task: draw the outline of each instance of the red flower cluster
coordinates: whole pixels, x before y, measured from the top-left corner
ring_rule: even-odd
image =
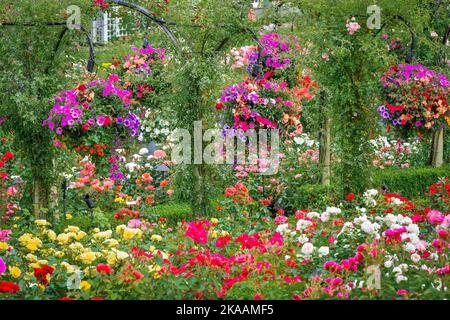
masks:
[[[6,167],[5,166],[6,162],[14,158],[14,154],[8,151],[0,158],[0,168]],[[4,180],[6,180],[8,176],[8,174],[4,171],[2,172],[0,172],[0,177]]]
[[[20,292],[20,286],[16,284],[10,282],[2,281],[4,282],[0,282],[0,292],[5,293],[17,293],[19,290]]]
[[[446,177],[445,178],[429,187],[429,190],[427,194],[428,195],[435,197],[441,200],[445,203],[450,203],[450,184],[449,179],[450,178]]]
[[[83,153],[87,156],[92,155],[96,155],[102,157],[105,155],[104,150],[108,148],[108,144],[96,144],[92,146],[85,145],[83,144],[79,144],[81,145],[74,147],[75,151],[79,153]]]
[[[101,273],[110,274],[111,274],[115,271],[108,265],[104,264],[99,264],[96,266],[96,270]]]
[[[38,268],[34,268],[34,275],[38,283],[46,285],[48,284],[49,278],[48,276],[53,274],[53,273],[55,269],[47,265],[42,266],[44,267]]]
[[[109,5],[105,3],[104,4],[104,0],[95,0],[94,3],[95,6],[101,7],[101,9],[105,9],[108,8]]]
[[[347,201],[351,201],[355,199],[355,195],[352,193],[351,193],[347,195],[346,198]]]
[[[128,216],[136,218],[140,217],[141,213],[137,211],[134,211],[130,209],[126,208],[120,208],[116,213],[114,217],[118,220],[124,220],[126,216]]]
[[[234,203],[250,203],[254,200],[253,199],[249,194],[248,188],[243,184],[241,183],[237,183],[234,187],[230,187],[226,188],[225,192],[225,196],[232,198],[233,198]]]

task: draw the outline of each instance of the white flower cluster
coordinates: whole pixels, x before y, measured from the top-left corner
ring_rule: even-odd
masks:
[[[318,141],[311,139],[310,138],[307,133],[303,133],[299,135],[297,135],[294,139],[294,141],[297,145],[302,146],[306,146],[310,148],[314,147],[318,147],[319,144]]]
[[[327,207],[325,211],[321,214],[320,218],[322,222],[325,222],[329,220],[330,216],[335,215],[337,215],[341,213],[343,211],[339,208],[335,207]]]
[[[276,231],[277,232],[281,234],[285,237],[290,237],[288,236],[294,237],[296,234],[295,229],[294,231],[289,228],[289,224],[281,224],[277,226]]]
[[[368,207],[372,207],[376,205],[376,201],[375,198],[378,194],[378,191],[375,189],[369,189],[363,194],[364,202]]]

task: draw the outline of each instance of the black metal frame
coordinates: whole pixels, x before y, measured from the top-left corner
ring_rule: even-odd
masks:
[[[167,25],[178,25],[173,22],[168,22],[163,19],[155,17],[150,11],[145,8],[141,6],[127,1],[121,0],[105,0],[105,3],[119,5],[127,8],[132,9],[140,13],[158,25],[170,39],[174,45],[177,51],[179,43],[174,34]],[[251,71],[251,75],[256,78],[260,72],[262,60],[262,50],[263,48],[257,37],[256,33],[252,30],[248,28],[242,28],[239,30],[250,34],[256,43],[258,47],[258,60],[257,64],[252,66]],[[225,44],[229,39],[225,38],[219,45],[216,49],[216,52],[220,50]]]
[[[415,31],[409,22],[403,17],[399,15],[395,15],[389,18],[392,20],[397,20],[403,22],[403,23],[408,29],[410,33],[411,37],[411,41],[408,54],[407,53],[406,62],[411,64],[415,57],[415,52],[417,44],[417,35]],[[388,22],[385,22],[376,34],[378,35],[383,29],[384,27],[388,25]]]

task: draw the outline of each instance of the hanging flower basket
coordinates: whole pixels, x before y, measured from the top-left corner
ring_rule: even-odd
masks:
[[[421,65],[401,64],[392,68],[381,78],[387,98],[385,103],[377,109],[385,124],[398,130],[407,133],[414,131],[423,133],[432,129],[436,129],[450,125],[450,109],[448,103],[448,98],[450,87],[450,83],[445,75],[437,73]]]

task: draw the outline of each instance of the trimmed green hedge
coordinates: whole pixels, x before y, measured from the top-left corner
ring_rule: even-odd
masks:
[[[412,199],[423,197],[423,193],[427,191],[429,186],[435,183],[440,178],[446,176],[450,176],[450,166],[447,166],[439,168],[431,168],[433,167],[420,168],[394,169],[390,168],[376,171],[373,176],[372,183],[373,188],[380,189],[383,185],[387,186],[390,192],[397,193],[405,197]]]
[[[163,217],[167,218],[169,223],[174,223],[181,222],[183,219],[187,220],[192,219],[193,216],[191,206],[187,203],[173,202],[169,202],[169,203],[158,205],[150,208],[146,210],[146,215],[149,216]]]
[[[330,205],[337,202],[337,191],[335,186],[325,186],[318,184],[309,184],[298,187],[288,201],[294,210],[308,209],[313,210],[321,210]]]

